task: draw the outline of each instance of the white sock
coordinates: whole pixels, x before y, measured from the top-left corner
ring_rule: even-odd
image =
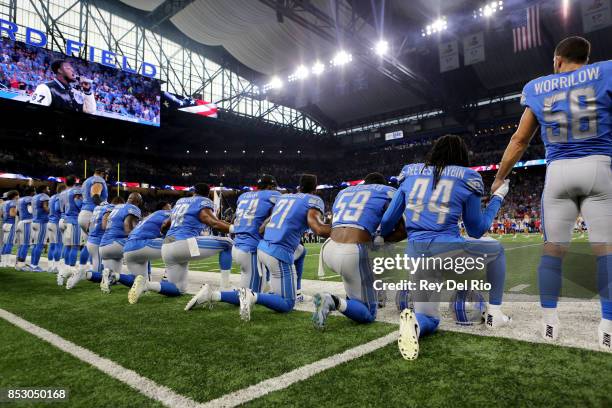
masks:
[[[150,282],[146,282],[145,289],[145,291],[153,291],[159,293],[161,290],[161,286],[160,282],[154,282],[148,281]]]
[[[221,270],[221,280],[220,287],[223,289],[229,288],[229,281],[231,270]]]
[[[212,301],[213,301],[217,302],[221,300],[221,292],[219,291],[213,291],[212,294]]]
[[[542,308],[542,317],[545,322],[552,323],[557,323],[559,322],[558,313],[556,308]]]
[[[599,329],[606,333],[612,333],[612,320],[604,319],[602,319],[599,325]]]
[[[501,309],[501,305],[496,305],[488,304],[488,310],[493,311],[500,311]]]
[[[339,298],[339,302],[338,309],[339,312],[342,312],[346,311],[347,307],[347,304],[346,299],[342,298]]]

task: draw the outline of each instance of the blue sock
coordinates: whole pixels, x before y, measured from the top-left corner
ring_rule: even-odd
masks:
[[[506,260],[504,248],[500,246],[501,249],[499,254],[495,260],[488,264],[486,273],[487,281],[491,284],[491,288],[489,292],[489,303],[493,305],[502,305],[503,292],[505,283],[506,267]]]
[[[294,262],[295,267],[296,271],[296,286],[298,293],[301,289],[301,281],[303,272],[304,264],[305,257],[307,252],[305,248],[301,256],[297,259]]]
[[[177,287],[174,284],[167,281],[161,281],[160,284],[161,289],[159,293],[167,296],[173,297],[182,295],[181,294],[181,293]]]
[[[8,243],[3,246],[2,255],[11,254],[12,250],[12,244],[8,244]]]
[[[135,275],[127,274],[121,274],[120,273],[118,282],[128,287],[130,287],[132,286],[134,282],[136,277]]]
[[[561,289],[562,279],[562,258],[547,255],[543,255],[538,269],[538,280],[540,295],[541,306],[545,308],[556,308]]]
[[[61,260],[59,259],[62,259],[62,253],[64,249],[64,247],[63,243],[58,243],[56,244],[55,255],[55,259],[53,259],[57,262]]]
[[[236,305],[239,305],[239,300],[238,291],[234,290],[232,291],[224,291],[220,292],[221,294],[221,301],[224,302]]]
[[[370,323],[374,321],[376,317],[376,305],[374,305],[372,314],[372,308],[369,309],[365,304],[359,301],[352,299],[346,299],[347,306],[346,310],[341,313],[346,316],[352,320],[359,323]]]
[[[79,247],[77,246],[70,246],[69,253],[69,265],[71,266],[75,266],[77,261],[78,251]]]
[[[293,309],[294,301],[290,299],[286,299],[279,295],[275,294],[270,294],[258,293],[257,296],[257,301],[256,303],[278,312],[285,313],[289,312]]]
[[[612,253],[607,255],[598,257],[597,262],[598,288],[602,310],[602,318],[608,320],[612,320]]]
[[[440,321],[440,319],[435,317],[429,316],[425,314],[416,312],[418,313],[415,313],[417,321],[419,325],[419,338],[426,336],[435,332],[436,331]]]
[[[49,261],[50,261],[54,260],[55,256],[55,252],[56,244],[54,243],[50,243],[48,249],[47,257]]]
[[[219,261],[220,269],[223,270],[231,270],[232,266],[232,260],[231,249],[227,250],[225,250],[219,253]]]
[[[69,246],[64,246],[62,252],[62,258],[64,259],[64,263],[69,266],[70,248]]]
[[[18,259],[25,262],[25,260],[26,260],[29,247],[29,245],[28,245],[23,244],[19,246],[17,256]]]
[[[31,265],[38,266],[44,247],[43,244],[37,244],[33,247],[31,255]]]
[[[86,246],[82,246],[84,247],[81,249],[79,261],[80,264],[83,265],[87,264],[87,263],[89,259],[89,254],[88,250]]]
[[[90,281],[100,283],[102,280],[102,274],[99,272],[95,272],[91,271],[91,275],[89,278]]]

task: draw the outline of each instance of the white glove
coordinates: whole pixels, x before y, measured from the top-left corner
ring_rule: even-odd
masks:
[[[379,235],[376,235],[374,239],[374,245],[379,246],[384,244],[385,242],[383,237]]]
[[[497,190],[493,192],[493,195],[499,197],[503,200],[509,191],[509,187],[510,181],[509,179],[506,179],[502,185]]]

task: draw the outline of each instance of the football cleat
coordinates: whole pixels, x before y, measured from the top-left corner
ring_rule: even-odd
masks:
[[[102,292],[107,294],[111,293],[111,286],[114,282],[114,275],[109,268],[105,268],[102,273],[102,278],[100,284],[100,288]]]
[[[608,352],[612,352],[612,321],[603,319],[602,320],[598,328],[598,339],[599,347],[603,350]]]
[[[331,311],[336,309],[334,301],[332,297],[329,293],[318,293],[313,296],[314,312],[312,316],[312,321],[315,328],[319,330],[324,330],[325,326],[326,320]]]
[[[85,272],[83,272],[79,270],[74,273],[67,279],[66,284],[66,289],[69,290],[75,287],[78,282],[85,278]]]
[[[512,320],[509,316],[505,315],[499,308],[495,308],[487,307],[487,310],[485,314],[485,326],[489,329],[494,329],[504,327],[510,324]]]
[[[246,288],[239,288],[239,294],[240,308],[239,312],[241,320],[246,322],[250,321],[251,315],[251,311],[252,307],[255,303],[256,299],[255,296],[251,290]]]
[[[552,341],[556,341],[559,336],[560,327],[560,323],[558,319],[554,320],[545,320],[543,319],[541,323],[541,333],[542,337],[546,340]]]
[[[419,329],[415,314],[411,309],[404,309],[400,314],[400,326],[398,342],[398,348],[403,358],[407,360],[413,360],[417,359],[419,351]]]
[[[66,266],[58,270],[57,277],[56,276],[58,286],[62,286],[64,285],[64,281],[70,277],[74,272],[71,267],[67,266]]]
[[[44,272],[44,270],[39,266],[33,266],[31,265],[30,267],[32,272]]]
[[[133,284],[128,293],[128,302],[131,304],[136,304],[141,296],[146,290],[146,281],[144,276],[138,275],[135,279]]]
[[[209,284],[203,284],[201,288],[196,295],[195,294],[185,307],[183,310],[188,311],[194,308],[198,305],[203,304],[207,304],[212,309],[212,291]]]

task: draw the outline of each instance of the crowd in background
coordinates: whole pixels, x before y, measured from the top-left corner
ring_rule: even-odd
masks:
[[[98,112],[104,112],[160,124],[160,90],[158,80],[153,80],[127,72],[74,58],[69,58],[58,53],[41,48],[29,46],[3,38],[0,42],[0,89],[6,89],[22,91],[29,96],[39,84],[52,81],[55,77],[49,66],[56,59],[68,59],[74,68],[77,75],[91,79]]]

